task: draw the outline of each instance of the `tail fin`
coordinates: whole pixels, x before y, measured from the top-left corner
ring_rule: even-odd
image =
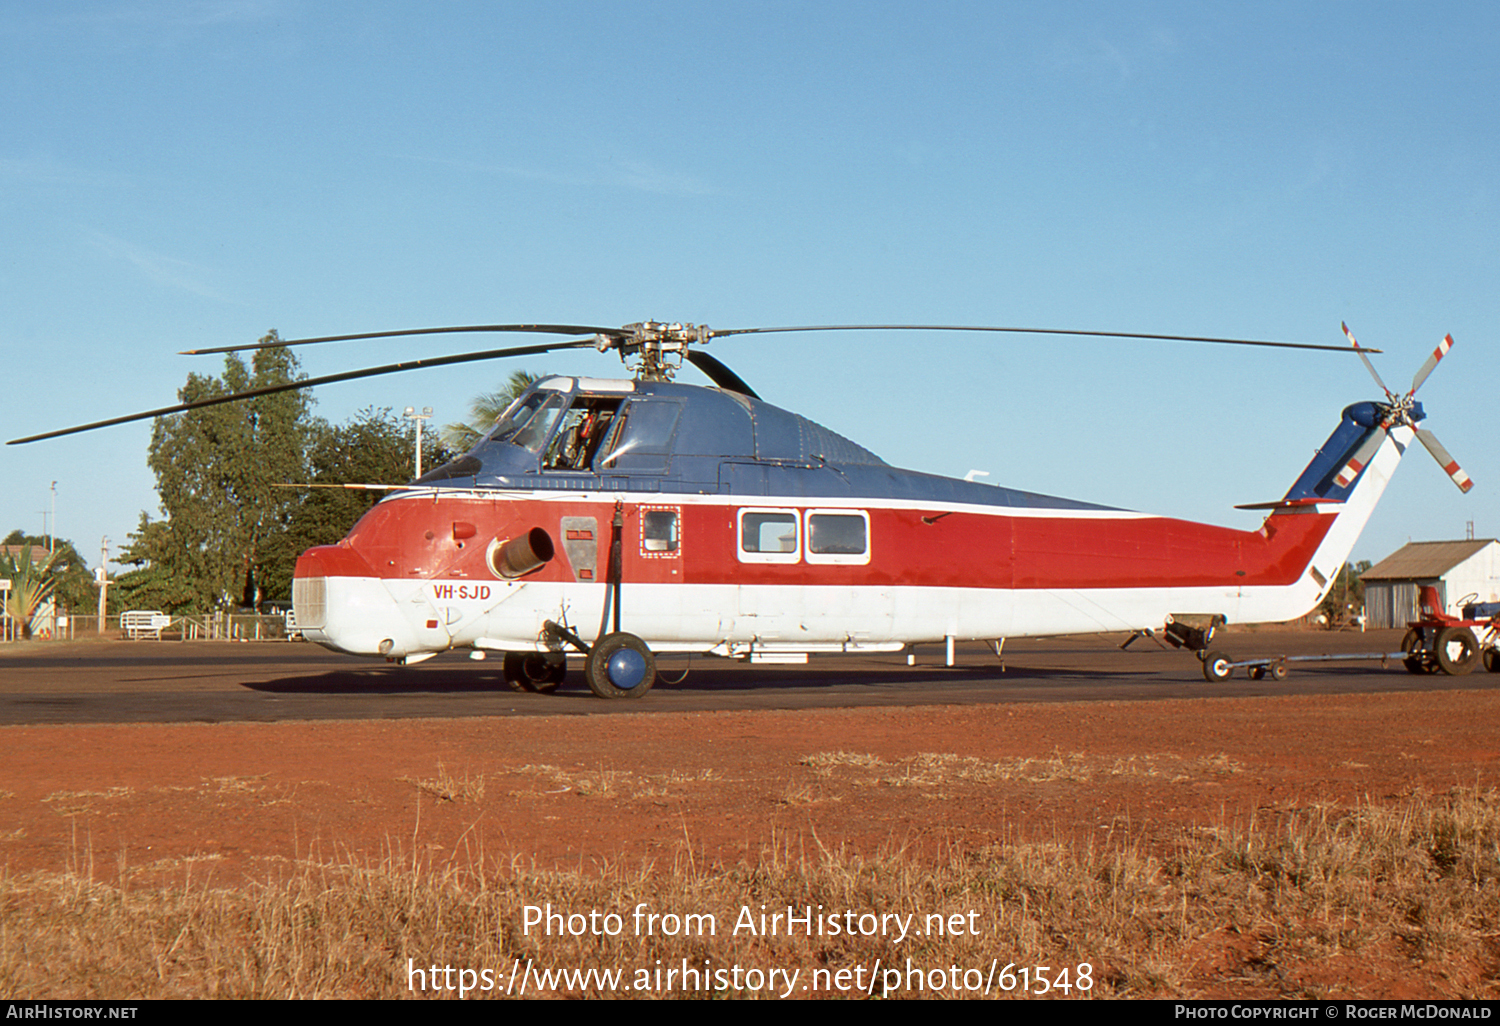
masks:
[[[1412,427],[1382,423],[1382,410],[1376,403],[1358,403],[1345,408],[1340,424],[1321,447],[1281,501],[1237,507],[1270,510],[1262,530],[1269,538],[1303,522],[1291,519],[1311,515],[1333,518],[1302,568],[1297,581],[1278,598],[1267,597],[1276,610],[1262,609],[1265,620],[1288,620],[1304,614],[1323,600],[1348,558],[1407,448],[1416,439]],[[1358,463],[1357,469],[1347,474],[1352,461]]]

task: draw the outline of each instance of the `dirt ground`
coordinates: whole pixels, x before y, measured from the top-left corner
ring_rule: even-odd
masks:
[[[128,866],[135,884],[205,874],[223,885],[264,877],[301,856],[381,856],[396,843],[440,859],[475,852],[542,868],[585,869],[691,853],[702,864],[739,864],[780,843],[875,853],[898,845],[917,852],[1025,839],[1168,843],[1185,828],[1248,824],[1252,819],[1332,803],[1393,799],[1418,790],[1500,786],[1500,688],[1483,690],[1051,704],[375,721],[0,727],[0,866],[9,872],[85,870],[106,881]],[[963,772],[965,766],[1003,764],[1014,768],[1008,779]]]
[[[0,727],[0,860],[12,870],[59,869],[91,856],[101,876],[122,861],[137,871],[202,858],[222,881],[257,872],[258,863],[336,849],[376,853],[393,837],[448,851],[463,838],[494,855],[518,855],[541,866],[575,867],[657,856],[689,843],[699,854],[728,863],[750,858],[776,839],[801,836],[863,850],[936,838],[984,843],[1015,837],[1164,836],[1186,824],[1242,824],[1259,813],[1461,786],[1500,786],[1500,691],[953,707],[314,723]],[[932,755],[984,761],[1036,759],[1033,769],[1003,783],[962,779],[961,773],[930,784]],[[869,759],[827,759],[834,752]]]

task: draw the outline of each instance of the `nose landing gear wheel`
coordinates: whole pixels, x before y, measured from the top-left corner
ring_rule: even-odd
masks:
[[[649,648],[640,638],[624,631],[606,635],[593,645],[585,665],[585,676],[590,688],[601,698],[638,698],[646,694],[654,684],[656,675],[655,659]]]

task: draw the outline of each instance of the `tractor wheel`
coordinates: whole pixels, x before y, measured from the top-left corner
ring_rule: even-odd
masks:
[[[1500,673],[1500,649],[1492,648],[1486,648],[1483,654],[1483,663],[1487,671],[1494,673]]]
[[[1469,673],[1478,661],[1479,650],[1476,637],[1468,627],[1446,627],[1439,632],[1437,640],[1437,661],[1444,672],[1453,675],[1463,675]]]
[[[638,698],[646,694],[655,683],[656,669],[654,656],[644,641],[632,634],[618,632],[606,635],[593,645],[585,665],[585,674],[589,687],[601,698]]]
[[[1425,674],[1433,672],[1435,666],[1429,652],[1425,651],[1423,632],[1415,627],[1407,631],[1402,642],[1402,651],[1407,654],[1402,663],[1410,674]]]

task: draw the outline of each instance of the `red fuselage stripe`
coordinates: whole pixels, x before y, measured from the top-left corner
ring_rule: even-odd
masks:
[[[1274,513],[1261,530],[1248,532],[1166,518],[1110,515],[1020,516],[961,510],[934,517],[933,510],[869,508],[869,563],[745,562],[738,557],[737,504],[675,503],[665,494],[647,502],[627,502],[623,536],[624,580],[645,583],[955,587],[1029,589],[1155,588],[1218,586],[1285,586],[1298,581],[1336,518],[1335,513]],[[485,560],[491,539],[507,540],[541,526],[556,542],[556,557],[527,579],[553,581],[604,580],[614,500],[561,502],[524,499],[447,498],[387,501],[373,508],[339,545],[311,549],[298,561],[296,576],[495,580]],[[559,518],[595,517],[594,574],[572,567]],[[678,549],[666,553],[645,545],[640,509],[679,511]],[[791,509],[827,508],[813,499]]]

